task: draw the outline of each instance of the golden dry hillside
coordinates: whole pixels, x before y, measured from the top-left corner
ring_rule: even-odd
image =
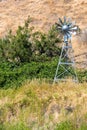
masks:
[[[29,15],[33,18],[32,24],[35,28],[35,30],[41,30],[46,32],[58,19],[60,17],[66,16],[72,18],[73,21],[76,21],[77,25],[79,25],[82,30],[87,27],[87,0],[0,0],[0,36],[4,36],[10,28],[13,30],[14,33],[18,26],[18,25],[22,25]],[[80,41],[76,40],[79,38],[73,38],[73,45],[75,52],[75,56],[77,56],[77,58],[76,58],[78,63],[82,62],[81,63],[79,67],[84,68],[86,68],[87,64],[87,60],[86,55],[87,49],[86,49],[87,47],[81,44]],[[78,56],[79,54],[79,58]],[[79,60],[80,58],[80,62]],[[84,65],[83,63],[84,61]]]
[[[78,25],[82,28],[86,27],[87,25],[87,1],[85,0],[0,0],[0,35],[4,33],[7,29],[12,28],[14,30],[16,29],[18,25],[23,24],[24,20],[28,17],[29,14],[33,19],[33,23],[32,23],[36,28],[37,29],[41,29],[45,31],[50,28],[50,26],[56,22],[59,16],[60,17],[65,15],[69,17],[70,17],[77,22]]]

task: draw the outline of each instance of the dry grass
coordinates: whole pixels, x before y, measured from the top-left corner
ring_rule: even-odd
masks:
[[[54,128],[55,124],[60,122],[63,121],[71,119],[76,123],[83,121],[84,117],[87,113],[87,83],[79,84],[72,83],[70,82],[66,83],[62,83],[56,84],[53,85],[44,81],[37,80],[33,80],[31,81],[27,81],[26,84],[15,90],[13,89],[9,89],[5,90],[1,89],[0,92],[0,122],[3,123],[9,123],[22,121],[26,123],[32,130],[35,128],[39,129],[42,128],[45,130],[47,129],[46,126],[47,124],[49,127],[50,128]],[[52,130],[54,129],[49,129]]]

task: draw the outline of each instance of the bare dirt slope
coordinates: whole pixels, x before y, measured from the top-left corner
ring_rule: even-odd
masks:
[[[53,24],[58,20],[58,17],[66,16],[71,18],[76,21],[76,23],[81,27],[79,28],[84,29],[86,26],[87,28],[87,0],[0,0],[0,36],[1,36],[5,35],[8,29],[10,28],[15,31],[17,29],[18,25],[22,25],[29,15],[31,16],[33,20],[32,25],[34,26],[36,30],[41,30],[46,32],[52,25]],[[80,55],[80,51],[78,49],[78,48],[84,52],[84,49],[80,48],[82,47],[78,45],[80,43],[74,38],[73,42],[74,42],[73,46],[75,51],[75,55],[78,55],[78,51]],[[87,50],[85,50],[86,51],[87,53]],[[85,59],[87,59],[86,57]]]

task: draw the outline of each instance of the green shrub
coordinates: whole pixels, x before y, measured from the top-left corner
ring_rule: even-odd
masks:
[[[60,43],[61,42],[58,36],[58,32],[56,30],[54,25],[50,30],[49,30],[47,34],[45,33],[40,32],[36,32],[32,31],[33,29],[33,27],[30,27],[31,18],[30,17],[25,21],[24,26],[19,26],[15,34],[16,35],[12,34],[12,31],[10,30],[7,35],[3,38],[0,39],[0,60],[3,61],[7,61],[18,64],[32,61],[37,61],[42,58],[42,62],[44,60],[50,59],[48,57],[52,58],[53,57],[60,54],[60,48],[61,48],[58,43]]]
[[[0,87],[8,87],[6,88],[13,86],[13,87],[18,86],[20,86],[24,81],[28,79],[39,78],[44,78],[53,79],[55,72],[58,60],[57,58],[54,58],[49,61],[41,62],[34,62],[26,63],[19,65],[19,66],[14,63],[15,64],[8,62],[4,62],[0,64]]]
[[[61,43],[61,41],[58,36],[58,32],[56,31],[55,26],[51,26],[53,27],[49,30],[47,34],[39,32],[37,32],[33,33],[33,40],[35,47],[35,54],[37,54],[39,56],[44,55],[44,57],[53,57],[60,54],[60,48],[61,48],[58,43]]]
[[[21,121],[17,123],[5,123],[5,125],[0,124],[0,130],[31,130],[31,128],[27,127],[29,126],[25,124],[25,123]]]
[[[8,60],[7,61],[20,63],[21,62],[29,62],[31,58],[32,54],[32,43],[30,39],[31,38],[31,34],[30,34],[32,30],[31,26],[30,28],[29,25],[30,21],[28,20],[26,21],[25,22],[25,23],[23,27],[19,26],[17,30],[15,35],[12,34],[12,30],[11,32],[10,30],[6,37],[0,40],[0,51],[1,49],[0,58],[2,58],[2,57],[6,60],[4,61]]]
[[[25,63],[18,65],[14,63],[6,62],[4,62],[0,63],[0,87],[7,87],[5,88],[12,87],[17,87],[21,85],[22,83],[28,79],[38,78],[42,79],[40,78],[46,78],[51,80],[52,82],[55,74],[55,73],[58,61],[58,57],[56,57],[51,59],[50,60],[41,62],[42,61],[36,62],[34,61],[33,63],[33,61],[29,63]],[[87,71],[81,72],[78,71],[77,74],[78,72],[78,76],[79,82],[87,81]],[[62,71],[60,68],[60,72]]]
[[[65,121],[67,122],[63,122],[59,124],[58,124],[55,130],[75,130],[73,124],[69,121]]]
[[[78,126],[75,121],[75,124],[74,125],[73,121],[64,121],[66,122],[62,122],[58,124],[57,125],[55,129],[56,130],[86,130],[87,129],[87,125],[86,122],[81,123],[80,122]]]

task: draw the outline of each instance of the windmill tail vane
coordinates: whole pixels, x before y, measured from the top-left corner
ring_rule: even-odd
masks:
[[[69,19],[68,20],[65,16],[63,20],[59,18],[58,23],[56,23],[56,28],[60,33],[61,35],[62,33],[63,39],[64,37],[63,44],[60,56],[57,67],[54,79],[54,83],[55,82],[62,80],[65,81],[69,78],[71,78],[73,81],[78,82],[78,78],[76,73],[75,58],[73,52],[74,52],[72,46],[71,40],[72,36],[72,34],[75,34],[78,30],[78,26],[74,25],[76,24],[74,23]]]

